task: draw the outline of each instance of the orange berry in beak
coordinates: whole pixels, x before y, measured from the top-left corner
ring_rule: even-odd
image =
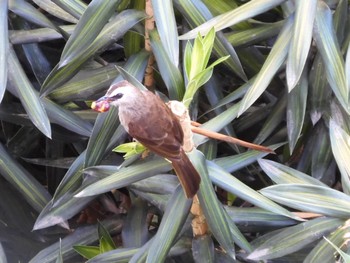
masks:
[[[93,109],[96,111],[101,112],[105,112],[109,110],[110,106],[108,102],[109,101],[103,100],[100,100],[92,102],[91,107]]]

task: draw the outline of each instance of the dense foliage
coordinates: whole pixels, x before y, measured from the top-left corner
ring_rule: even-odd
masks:
[[[152,0],[152,10],[148,1],[124,0],[98,1],[64,0],[0,1],[0,117],[1,121],[0,168],[0,262],[85,262],[78,252],[93,262],[219,262],[249,262],[263,260],[274,262],[333,262],[337,259],[347,261],[350,208],[350,47],[349,0]],[[203,178],[194,204],[186,198],[167,161],[151,154],[143,159],[139,154],[127,159],[112,151],[116,146],[131,140],[120,125],[116,108],[100,115],[90,109],[90,103],[102,95],[111,84],[126,79],[138,86],[146,76],[156,83],[152,87],[164,98],[182,101],[189,107],[191,118],[207,130],[222,133],[272,148],[275,154],[248,149],[196,134],[193,139],[198,148],[188,154]],[[154,11],[155,29],[145,29],[153,21],[147,14]]]

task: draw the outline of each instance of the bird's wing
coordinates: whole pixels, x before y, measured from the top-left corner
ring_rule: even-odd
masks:
[[[129,134],[140,142],[146,147],[157,154],[169,159],[175,159],[179,158],[183,139],[183,132],[178,120],[167,106],[159,99],[161,103],[153,103],[149,108],[149,112],[144,116],[148,116],[146,118],[140,119],[136,122],[130,122],[128,127],[129,131]]]

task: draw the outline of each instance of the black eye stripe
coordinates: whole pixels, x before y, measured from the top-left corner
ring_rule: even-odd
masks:
[[[119,99],[123,97],[123,94],[121,93],[119,93],[115,95],[111,98],[115,99]]]

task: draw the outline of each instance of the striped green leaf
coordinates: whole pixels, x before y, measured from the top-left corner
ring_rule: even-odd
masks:
[[[299,184],[280,184],[278,185],[270,186],[260,190],[260,193],[273,200],[286,206],[303,211],[317,213],[328,216],[342,218],[348,218],[350,214],[350,197],[342,192],[324,186]]]
[[[0,104],[2,100],[4,95],[7,83],[7,61],[9,45],[8,40],[8,20],[7,16],[8,12],[8,1],[1,1],[0,4]]]
[[[248,259],[253,260],[264,260],[278,258],[289,254],[299,250],[323,236],[329,233],[334,230],[341,225],[345,221],[341,220],[332,218],[318,218],[302,223],[298,225],[286,228],[281,231],[270,237],[264,238],[264,235],[260,239],[261,245],[256,248],[253,253],[248,256]]]
[[[41,212],[50,199],[50,195],[47,191],[42,184],[41,184],[27,171],[11,156],[2,144],[0,144],[0,173],[9,183],[13,185],[16,190],[21,193],[24,198],[37,212]]]
[[[333,154],[336,161],[339,169],[341,173],[342,181],[343,188],[345,193],[350,194],[350,166],[349,162],[350,154],[350,135],[341,128],[339,124],[335,120],[331,119],[329,123],[329,133],[331,144]]]
[[[154,15],[155,20],[158,33],[159,33],[160,39],[165,50],[168,55],[171,62],[176,68],[179,64],[179,46],[178,33],[177,26],[175,18],[173,5],[171,0],[152,0],[152,4]]]
[[[64,83],[73,77],[87,60],[95,56],[101,52],[107,47],[113,43],[119,38],[123,36],[126,31],[145,17],[144,13],[140,11],[131,10],[127,10],[122,12],[115,17],[104,27],[99,35],[95,39],[81,55],[76,57],[67,64],[65,66],[59,67],[59,64],[55,67],[45,81],[42,87],[41,92],[41,96],[45,96]]]
[[[180,184],[170,198],[167,204],[161,223],[157,232],[153,239],[148,251],[147,262],[164,262],[168,253],[174,242],[178,234],[182,228],[189,213],[192,203],[192,199],[186,199],[184,192]]]
[[[197,150],[193,150],[192,152],[188,154],[189,158],[194,164],[201,177],[200,189],[198,193],[198,197],[200,204],[209,226],[213,234],[220,244],[231,258],[235,259],[234,238],[231,234],[230,229],[230,224],[235,225],[229,221],[225,211],[224,210],[216,195],[209,177],[204,155]],[[250,247],[246,242],[245,246],[243,241],[239,243],[244,247]],[[238,235],[242,238],[241,240],[245,239],[242,235]]]
[[[312,34],[317,4],[317,0],[311,0],[307,1],[299,0],[296,3],[295,19],[292,38],[289,50],[287,62],[286,67],[286,72],[287,82],[289,93],[297,84],[302,74],[310,48],[311,43],[312,39]]]
[[[171,60],[168,54],[166,49],[164,48],[163,44],[160,40],[160,36],[156,30],[152,30],[150,33],[150,38],[152,49],[156,59],[161,76],[165,83],[168,90],[170,99],[180,100],[183,96],[184,92],[184,83],[183,78],[180,71],[176,66]]]
[[[39,7],[52,15],[61,19],[65,21],[73,23],[77,23],[78,20],[71,15],[65,11],[52,1],[48,0],[33,0]]]
[[[316,28],[314,31],[314,36],[319,51],[324,63],[327,79],[334,93],[342,106],[347,113],[350,113],[349,100],[349,87],[347,86],[345,72],[345,65],[343,57],[341,53],[338,41],[336,36],[334,32],[333,24],[332,15],[330,8],[322,1],[318,1],[317,7],[316,20]]]
[[[216,32],[226,28],[243,21],[265,12],[279,5],[286,0],[252,0],[231,11],[227,12],[223,14],[213,18],[199,26],[195,28],[189,32],[179,37],[181,40],[186,39],[191,39],[196,37],[198,33],[205,35],[213,26]]]
[[[259,72],[253,85],[248,91],[242,100],[241,103],[238,115],[240,115],[248,109],[260,96],[264,92],[274,76],[278,71],[284,62],[288,52],[291,37],[290,32],[292,28],[294,18],[291,16],[287,20],[269,54],[263,66]]]
[[[289,149],[291,153],[292,153],[301,133],[304,122],[304,116],[305,118],[307,100],[308,92],[308,80],[306,70],[305,70],[300,79],[300,80],[292,90],[288,93],[287,112],[287,128],[289,144]]]
[[[278,205],[269,199],[265,197],[240,181],[225,171],[220,167],[212,162],[207,161],[207,164],[210,177],[213,183],[247,201],[257,206],[265,209],[274,213],[288,217],[293,219],[300,220],[299,218],[284,208]]]
[[[100,33],[102,29],[105,25],[111,16],[113,14],[117,4],[121,0],[102,1],[96,0],[90,1],[90,3],[84,13],[80,19],[73,32],[69,38],[62,52],[61,58],[59,63],[60,67],[61,67],[69,63],[77,57],[84,53],[91,44]]]
[[[16,96],[18,96],[30,119],[37,128],[47,137],[51,138],[51,128],[49,120],[47,114],[37,93],[36,93],[24,71],[13,49],[10,48],[9,56],[8,73],[9,81],[11,85]]]

